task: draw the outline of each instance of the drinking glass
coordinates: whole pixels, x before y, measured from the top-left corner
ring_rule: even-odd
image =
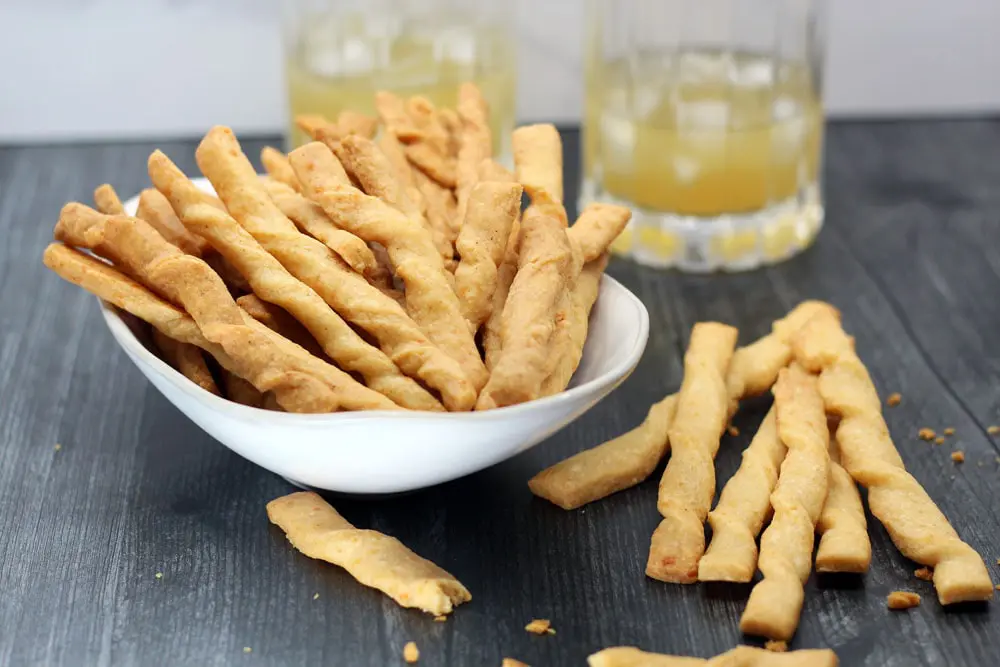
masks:
[[[821,93],[823,48],[822,0],[587,0],[583,174],[581,204],[600,200],[631,206],[634,219],[615,245],[615,251],[645,264],[691,271],[740,270],[783,260],[811,244],[823,222],[823,206],[819,171],[823,130]]]
[[[516,77],[512,12],[508,6],[471,0],[286,0],[282,1],[285,66],[290,116],[288,143],[293,148],[308,139],[293,124],[297,114],[321,114],[332,119],[345,109],[375,115],[374,96],[378,90],[389,90],[403,96],[423,95],[439,106],[455,107],[459,85],[467,80],[478,84],[490,106],[494,143],[502,154],[507,150],[514,121]]]

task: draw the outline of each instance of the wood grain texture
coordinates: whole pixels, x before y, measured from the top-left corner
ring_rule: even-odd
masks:
[[[39,259],[63,201],[88,198],[94,186],[107,180],[125,197],[145,186],[145,156],[156,146],[194,174],[193,141],[0,149],[0,555],[0,665],[252,665],[327,664],[372,667],[399,663],[403,643],[416,640],[423,665],[496,665],[507,655],[534,665],[582,665],[586,654],[608,645],[635,644],[649,650],[709,657],[742,641],[737,624],[750,587],[730,585],[672,586],[649,580],[642,574],[649,535],[656,525],[656,473],[644,485],[568,513],[530,496],[525,481],[548,464],[637,425],[650,404],[678,387],[687,335],[696,320],[718,320],[739,326],[741,343],[767,333],[770,323],[803,298],[829,299],[840,308],[881,393],[902,392],[903,403],[885,414],[906,465],[942,507],[964,539],[982,552],[996,581],[1000,554],[1000,442],[985,433],[1000,417],[1000,122],[993,121],[834,124],[829,132],[827,162],[828,223],[813,250],[779,267],[738,275],[688,276],[612,261],[608,271],[641,297],[651,312],[651,337],[641,365],[624,386],[586,416],[536,449],[476,475],[398,499],[330,498],[351,523],[391,534],[457,576],[474,594],[445,624],[397,607],[379,593],[356,585],[345,572],[295,554],[264,514],[265,502],[292,489],[286,482],[230,453],[188,421],[151,388],[111,341],[92,299],[44,271]],[[874,553],[871,571],[865,578],[810,578],[799,630],[791,647],[834,647],[845,666],[982,665],[1000,652],[1000,626],[987,606],[944,612],[933,600],[931,585],[913,577],[914,566],[896,552],[883,529],[869,517]],[[742,435],[724,437],[717,461],[719,487],[738,467],[739,457],[769,405],[763,398],[745,404],[735,421]],[[885,611],[885,596],[895,588],[920,592],[926,603],[904,614]],[[576,201],[578,134],[566,132],[567,202]],[[550,618],[558,635],[537,638],[522,629],[531,618]],[[957,433],[940,447],[916,438],[923,426]],[[964,449],[967,462],[956,466],[948,455]],[[244,150],[254,156],[265,142],[250,141]]]

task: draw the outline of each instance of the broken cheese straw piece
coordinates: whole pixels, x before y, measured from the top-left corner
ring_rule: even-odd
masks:
[[[902,554],[915,562],[934,568],[933,581],[941,604],[988,600],[993,596],[993,586],[982,558],[972,547],[962,541],[945,516],[915,478],[906,471],[883,418],[879,398],[866,368],[855,352],[853,340],[845,334],[836,317],[817,315],[799,332],[793,343],[796,359],[810,370],[821,371],[819,386],[827,411],[841,417],[836,436],[843,466],[855,481],[868,489],[868,504],[872,513],[883,525]]]
[[[871,549],[864,509],[857,485],[840,463],[839,450],[835,437],[830,439],[830,464],[828,494],[815,530],[820,536],[815,562],[817,572],[833,572],[864,573],[869,569],[871,558]]]
[[[588,667],[785,667],[835,667],[839,664],[835,653],[828,649],[809,649],[778,653],[759,648],[746,646],[739,646],[711,659],[706,659],[666,655],[645,652],[633,647],[615,647],[605,649],[588,657]]]
[[[434,227],[425,217],[417,203],[411,198],[402,182],[397,178],[391,160],[371,141],[363,137],[349,136],[333,144],[335,154],[347,172],[358,182],[365,193],[380,199],[410,218],[413,224],[419,225],[430,233],[435,246],[445,260],[451,260],[454,255],[453,237],[450,229]]]
[[[279,210],[303,232],[320,241],[333,251],[353,269],[358,272],[367,275],[377,271],[377,261],[371,249],[358,237],[337,227],[318,206],[282,183],[275,181],[264,181],[264,188]]]
[[[566,510],[571,510],[639,483],[651,474],[665,454],[668,439],[657,436],[667,430],[676,410],[676,395],[671,395],[652,406],[642,425],[615,439],[566,459],[540,472],[527,483],[534,495],[541,497]]]
[[[459,224],[464,224],[468,200],[473,187],[480,179],[479,171],[481,163],[493,155],[492,134],[489,124],[489,107],[478,86],[472,83],[464,83],[459,87],[457,109],[460,125],[458,136],[459,143],[456,167],[456,182],[457,216]]]
[[[804,598],[804,586],[811,570],[815,528],[827,496],[829,475],[829,433],[823,401],[819,393],[816,379],[796,363],[780,372],[774,388],[775,408],[779,436],[788,449],[771,500],[773,519],[762,535],[758,566],[764,578],[753,587],[740,622],[741,632],[786,641],[791,639],[798,625]]]
[[[566,389],[581,360],[588,333],[590,312],[599,294],[601,280],[609,259],[609,255],[605,254],[584,265],[570,292],[570,310],[562,328],[563,333],[554,344],[554,350],[559,354],[555,368],[542,384],[542,396],[554,395]]]
[[[312,492],[298,492],[273,500],[266,505],[269,520],[282,529],[293,546],[308,557],[326,561],[343,568],[361,584],[380,590],[403,607],[416,608],[435,616],[451,613],[454,607],[471,599],[470,593],[456,578],[433,563],[416,555],[396,539],[371,530],[356,529],[318,495]]]
[[[266,172],[273,181],[280,183],[290,188],[296,192],[300,191],[300,185],[285,154],[277,149],[270,146],[265,146],[261,151],[260,158]]]
[[[570,237],[579,244],[585,263],[593,261],[603,255],[624,229],[631,217],[631,211],[625,207],[607,204],[593,203],[586,207],[569,230]]]
[[[778,435],[774,406],[772,407],[760,425],[750,444],[743,454],[740,468],[725,485],[715,509],[710,512],[707,519],[712,529],[712,538],[708,548],[698,563],[698,581],[713,581],[750,582],[756,570],[757,560],[756,538],[770,512],[770,495],[777,481],[779,468],[787,450]]]
[[[403,372],[441,393],[445,405],[452,410],[469,410],[475,402],[475,391],[457,363],[434,345],[397,303],[341,262],[331,250],[318,241],[301,233],[271,202],[231,132],[225,128],[215,128],[198,149],[197,157],[203,172],[216,180],[215,189],[229,199],[232,214],[251,235],[291,273],[314,290],[345,319],[374,337],[382,349]],[[150,159],[150,174],[155,184],[166,156],[154,154]],[[341,182],[347,182],[346,174],[334,157],[335,166],[325,174],[328,178]],[[327,151],[321,144],[311,144]]]
[[[124,215],[125,211],[121,201],[113,187],[109,184],[103,184],[94,190],[94,199],[97,210],[108,215]]]
[[[813,301],[805,301],[795,308],[783,319],[775,322],[772,333],[747,346],[735,350],[727,375],[727,387],[730,394],[730,410],[734,409],[739,399],[769,390],[781,368],[787,365],[792,356],[789,340],[795,329],[820,310],[836,311],[829,305]],[[550,499],[557,495],[590,497],[587,503],[605,497],[586,488],[593,476],[600,478],[601,471],[595,469],[589,474],[580,473],[569,479],[563,471],[562,463],[569,464],[586,455],[586,450],[539,474],[536,479],[546,473],[544,482],[536,482],[536,494]],[[670,422],[663,420],[648,420],[625,435],[655,443],[662,456],[668,451],[669,444],[667,428]],[[756,569],[756,544],[751,544],[733,553],[747,554],[752,552],[754,560],[733,565],[751,576]],[[757,496],[759,504],[756,511],[765,516],[770,509],[769,498],[773,484],[762,494]],[[614,456],[613,442],[622,447],[629,441],[624,436],[597,447],[606,448],[603,458],[611,460]],[[645,479],[643,463],[633,474],[637,484]],[[490,355],[489,337],[484,336],[488,367]],[[740,529],[725,522],[717,530],[727,530],[731,527],[742,533]],[[622,480],[630,476],[624,467],[619,474]],[[739,479],[742,474],[739,470],[733,479]],[[484,334],[490,334],[489,321]],[[755,531],[750,539],[751,543],[757,535]],[[622,486],[614,491],[629,487]],[[708,552],[713,552],[710,544]]]
[[[377,113],[386,129],[393,132],[401,142],[408,143],[420,139],[422,134],[417,128],[407,111],[406,105],[403,100],[393,93],[386,91],[378,91],[375,95],[375,105]]]
[[[186,253],[199,257],[203,257],[210,247],[207,241],[193,234],[184,227],[165,196],[157,190],[152,188],[146,188],[140,194],[136,216],[144,220],[160,233],[167,241],[178,247]]]
[[[484,182],[474,185],[468,201],[466,218],[455,244],[460,260],[455,272],[455,289],[463,316],[474,335],[489,316],[492,306],[492,297],[496,290],[498,267],[503,261],[511,228],[520,210],[522,187],[517,183]]]
[[[327,176],[331,163],[338,163],[336,158],[323,144],[311,143],[293,151],[290,158],[308,197],[320,205],[337,224],[369,242],[379,243],[386,248],[398,276],[404,282],[407,311],[436,345],[458,361],[474,388],[485,385],[487,374],[474,340],[461,314],[457,297],[446,279],[442,259],[435,249],[428,233],[399,212],[377,198],[366,195],[355,189],[338,185]]]
[[[668,430],[672,455],[660,481],[657,508],[664,518],[653,533],[646,571],[647,577],[675,583],[692,583],[697,580],[698,562],[705,550],[704,523],[711,506],[715,488],[714,458],[727,423],[729,402],[725,379],[734,350],[738,332],[735,328],[715,322],[702,322],[694,325],[684,360],[684,377],[678,395],[676,412]]]
[[[287,310],[307,328],[329,357],[345,370],[360,374],[370,388],[384,395],[401,407],[417,410],[444,410],[440,403],[416,382],[402,373],[388,356],[362,339],[316,292],[295,278],[242,227],[233,218],[216,209],[195,203],[191,195],[195,187],[177,168],[164,175],[164,182],[169,182],[172,201],[183,223],[194,232],[207,239],[219,253],[245,277],[258,296]]]
[[[185,377],[203,389],[215,395],[221,395],[213,377],[205,361],[202,351],[196,346],[175,340],[154,328],[152,334],[154,343],[161,352],[165,361]]]
[[[539,397],[542,383],[549,373],[551,352],[550,343],[556,327],[555,314],[567,286],[566,282],[573,259],[569,241],[562,221],[544,209],[532,208],[525,213],[522,229],[522,247],[517,271],[504,307],[501,332],[501,351],[475,409],[482,410],[525,402]]]
[[[448,137],[447,152],[449,156],[457,159],[459,148],[459,135],[461,122],[457,112],[454,109],[443,107],[438,112],[439,118],[443,127],[448,133]]]

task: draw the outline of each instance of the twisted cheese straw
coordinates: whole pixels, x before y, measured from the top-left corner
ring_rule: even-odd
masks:
[[[818,391],[816,378],[796,364],[780,371],[774,388],[775,408],[779,436],[788,449],[771,500],[774,513],[771,523],[762,535],[758,567],[765,578],[753,587],[739,626],[745,634],[763,635],[772,639],[790,640],[797,627],[804,598],[804,584],[810,573],[815,527],[826,499],[829,475],[829,433],[823,401]]]
[[[647,576],[663,581],[678,583],[691,583],[697,580],[697,566],[705,548],[704,521],[710,509],[715,487],[714,458],[727,423],[729,402],[725,381],[726,373],[732,357],[738,333],[735,328],[715,322],[702,322],[694,325],[684,360],[684,378],[678,394],[676,413],[668,431],[673,453],[660,481],[657,508],[664,518],[653,533],[646,570]]]
[[[988,600],[993,596],[993,586],[982,558],[972,547],[962,541],[945,516],[915,478],[907,472],[891,438],[881,412],[881,403],[867,370],[855,352],[852,339],[843,332],[837,319],[818,315],[796,336],[793,345],[796,359],[810,370],[821,371],[819,386],[827,410],[841,418],[836,434],[844,467],[854,480],[868,490],[868,503],[873,515],[881,522],[902,554],[915,562],[934,568],[933,581],[941,604]]]
[[[539,473],[529,485],[533,493],[563,506],[559,498],[586,498],[581,504],[594,501],[644,481],[669,449],[668,429],[670,420],[654,418],[654,411],[668,400],[677,400],[674,393],[651,408],[645,421],[631,431],[613,440],[573,456]],[[734,413],[739,399],[763,393],[771,388],[779,372],[792,359],[791,336],[816,313],[822,311],[837,312],[830,305],[816,301],[804,301],[782,318],[774,323],[772,333],[735,351],[727,375],[727,389],[730,399],[730,411]],[[616,477],[622,481],[608,487],[607,493],[601,493],[603,471],[584,461],[598,461],[587,453],[601,449],[601,460],[614,460],[617,452],[625,453],[636,440],[652,443],[660,456],[647,472],[645,458],[622,457],[614,468]],[[765,515],[770,510],[769,497],[774,482],[759,498],[760,514]],[[749,569],[751,577],[756,565],[756,545],[752,544],[756,535],[755,531],[750,537],[754,560],[741,567]],[[488,366],[491,347],[486,345]],[[742,474],[739,470],[733,479],[738,479]],[[719,530],[728,527],[724,522]],[[484,336],[484,344],[490,340]],[[735,526],[736,532],[744,532]],[[630,460],[633,467],[627,467]]]
[[[482,161],[490,158],[493,154],[492,133],[489,124],[489,107],[478,86],[472,83],[464,83],[459,87],[457,111],[460,120],[459,143],[456,166],[456,180],[457,218],[460,225],[464,223],[467,204],[472,188],[480,179],[479,168]]]
[[[807,649],[781,653],[748,646],[739,646],[713,658],[707,659],[666,655],[645,652],[633,647],[614,647],[605,649],[588,657],[588,667],[783,667],[837,667],[838,660],[834,652],[828,649]]]
[[[308,197],[320,205],[337,224],[367,241],[381,243],[388,252],[397,274],[404,282],[407,311],[432,341],[459,363],[474,387],[481,388],[486,382],[488,375],[472,335],[461,313],[458,299],[449,283],[441,257],[435,249],[429,233],[398,211],[379,199],[362,193],[354,188],[344,187],[328,176],[338,160],[326,146],[312,142],[293,151],[290,159]]]
[[[871,559],[871,548],[863,504],[856,484],[840,463],[839,448],[835,438],[830,439],[830,467],[828,495],[817,525],[817,533],[821,536],[815,559],[815,567],[818,572],[837,572],[862,573],[868,570]]]
[[[383,351],[408,375],[439,391],[448,409],[470,409],[475,401],[475,391],[456,362],[434,345],[394,300],[381,292],[340,261],[334,253],[320,242],[299,232],[271,201],[231,132],[225,128],[215,128],[205,137],[196,154],[201,169],[227,201],[231,213],[250,234],[291,273],[314,290],[344,318],[373,336]],[[162,192],[163,174],[172,166],[162,153],[156,152],[150,157],[149,168],[151,178]],[[349,182],[341,167],[339,172],[332,171],[327,174],[340,182]]]
[[[275,148],[270,146],[265,146],[261,151],[260,158],[265,170],[273,181],[280,183],[290,188],[296,192],[299,192],[301,187],[288,160],[287,156],[282,152]]]
[[[724,488],[715,509],[709,513],[707,520],[712,529],[712,539],[698,566],[698,581],[750,582],[758,564],[756,539],[770,511],[770,496],[778,477],[779,467],[786,454],[786,448],[779,437],[773,406],[760,425],[750,444],[743,453],[741,466]]]

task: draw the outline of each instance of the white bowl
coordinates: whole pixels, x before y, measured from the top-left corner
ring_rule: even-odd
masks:
[[[648,314],[641,301],[613,279],[605,275],[590,320],[590,329],[581,364],[567,390],[557,395],[519,405],[482,412],[445,414],[441,413],[376,411],[314,415],[291,414],[252,408],[224,400],[196,386],[148,350],[116,308],[100,302],[105,321],[114,338],[138,368],[172,404],[215,439],[247,459],[299,485],[353,494],[382,494],[409,491],[452,480],[494,465],[538,444],[587,411],[622,383],[637,365],[648,339]],[[135,212],[136,199],[126,202],[126,211]],[[201,179],[199,186],[210,191],[211,187]]]

